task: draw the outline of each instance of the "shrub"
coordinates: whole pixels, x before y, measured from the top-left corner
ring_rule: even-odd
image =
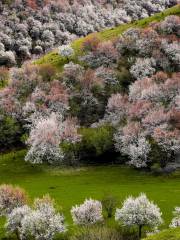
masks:
[[[14,187],[11,185],[5,185],[5,184],[0,186],[0,216],[3,216],[11,213],[13,209],[23,206],[27,201],[27,196],[24,190],[18,187]]]
[[[12,67],[12,66],[16,65],[16,62],[14,54],[12,51],[8,51],[4,52],[5,51],[0,51],[0,65],[4,65],[8,67]]]
[[[1,151],[4,150],[9,149],[15,146],[20,145],[20,138],[22,131],[20,126],[18,122],[13,118],[9,116],[6,116],[1,114],[0,117],[0,147]]]
[[[115,209],[117,201],[115,197],[111,195],[105,195],[102,200],[102,204],[103,208],[106,212],[107,213],[107,217],[110,218],[113,216],[113,213]]]
[[[68,60],[70,56],[71,58],[74,54],[74,51],[72,47],[69,45],[63,45],[59,47],[59,53],[61,56],[67,58]]]
[[[180,207],[176,207],[174,213],[173,211],[174,218],[173,218],[171,223],[170,226],[171,227],[175,228],[176,227],[180,227]]]
[[[92,225],[103,220],[102,211],[102,206],[101,202],[100,202],[96,200],[90,199],[89,200],[85,200],[85,202],[79,206],[77,205],[73,207],[72,206],[71,212],[74,224],[81,225],[86,225],[84,226]]]
[[[96,157],[101,155],[109,151],[113,148],[113,128],[109,126],[100,126],[102,127],[94,128],[84,128],[80,129],[80,133],[82,136],[82,141],[80,145],[80,150],[82,149],[83,152],[81,154],[88,157],[89,159],[89,156]]]
[[[95,51],[97,48],[100,42],[100,39],[97,37],[93,35],[89,35],[91,36],[87,36],[83,42],[82,49],[82,50],[89,51]]]
[[[17,239],[20,239],[19,229],[20,230],[22,226],[22,219],[29,214],[30,214],[31,210],[27,205],[23,205],[25,206],[18,207],[12,210],[12,211],[7,217],[7,221],[5,227],[8,233],[15,233],[17,237]]]
[[[50,64],[42,64],[40,65],[39,66],[39,73],[42,78],[42,79],[44,82],[48,82],[50,81],[55,77],[56,71],[55,67],[54,67]]]

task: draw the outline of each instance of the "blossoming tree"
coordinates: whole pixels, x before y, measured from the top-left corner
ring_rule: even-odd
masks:
[[[138,198],[129,197],[124,201],[123,206],[121,209],[117,209],[115,215],[115,220],[118,221],[122,222],[125,226],[131,226],[135,225],[138,226],[139,230],[139,238],[141,238],[142,233],[142,229],[144,226],[155,227],[161,224],[162,222],[161,213],[159,208],[153,202],[149,201],[146,195],[145,194],[141,194]]]

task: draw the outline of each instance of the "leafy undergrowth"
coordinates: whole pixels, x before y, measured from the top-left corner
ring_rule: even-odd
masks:
[[[180,6],[179,4],[175,6],[164,11],[165,12],[158,13],[150,17],[140,20],[133,22],[134,23],[123,24],[119,26],[112,29],[108,29],[101,32],[89,34],[88,36],[81,38],[78,39],[72,42],[72,46],[75,52],[74,56],[71,60],[75,62],[77,62],[78,56],[82,55],[83,54],[81,48],[83,44],[83,42],[89,38],[90,37],[94,36],[98,37],[101,41],[104,41],[111,40],[121,34],[125,31],[130,28],[135,27],[143,28],[149,25],[150,23],[164,20],[164,18],[170,15],[176,15],[180,16]],[[42,57],[35,62],[38,64],[50,64],[57,68],[58,71],[61,71],[63,67],[68,61],[66,58],[60,57],[56,50],[55,50],[51,52]]]
[[[150,236],[144,240],[180,240],[180,228],[175,228],[177,229],[171,229],[165,230],[161,232],[158,234],[151,236]]]

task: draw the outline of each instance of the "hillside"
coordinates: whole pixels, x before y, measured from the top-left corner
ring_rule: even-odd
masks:
[[[92,37],[96,37],[102,41],[107,41],[116,38],[124,32],[130,28],[136,27],[143,28],[147,27],[147,26],[153,22],[160,21],[161,21],[166,17],[171,15],[175,15],[180,16],[180,5],[175,6],[164,11],[165,12],[158,13],[150,17],[140,20],[136,21],[132,23],[124,24],[114,28],[102,31],[103,32],[93,33],[87,36],[76,40],[71,43],[71,45],[75,52],[75,56],[72,60],[76,62],[79,55],[83,54],[82,52],[82,48],[83,42]],[[66,64],[66,59],[60,57],[56,50],[42,57],[38,60],[35,62],[38,64],[50,64],[54,66],[58,69],[62,69],[63,65]]]
[[[116,0],[112,1],[104,0],[49,1],[37,0],[4,0],[0,4],[0,71],[0,239],[5,240],[115,240],[139,240],[151,234],[146,240],[179,240],[180,212],[179,192],[180,188],[180,171],[179,167],[180,143],[180,5],[175,5],[176,0]]]
[[[0,30],[0,65],[10,67],[19,65],[35,56],[41,55],[63,44],[67,44],[73,40],[93,32],[98,32],[104,29],[113,27],[149,16],[162,11],[169,7],[173,6],[177,4],[177,0],[161,1],[156,2],[155,0],[141,1],[128,0],[124,1],[114,0],[113,2],[109,1],[95,1],[91,0],[85,1],[80,0],[72,1],[65,0],[61,1],[37,0],[4,0],[0,2],[0,19],[1,23]]]

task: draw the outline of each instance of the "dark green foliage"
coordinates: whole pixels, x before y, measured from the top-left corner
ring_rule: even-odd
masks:
[[[156,163],[157,164],[158,164],[160,168],[162,168],[166,167],[166,166],[169,161],[168,156],[167,158],[167,153],[166,153],[163,151],[162,150],[158,144],[152,139],[150,139],[151,148],[151,152],[150,153],[149,158],[152,164]]]
[[[60,146],[64,153],[64,158],[63,163],[68,166],[77,166],[79,163],[80,158],[79,153],[80,147],[79,143],[74,144],[72,143],[67,142],[63,142]]]
[[[9,71],[5,68],[0,68],[0,89],[6,86],[8,82],[9,78]]]
[[[21,129],[19,123],[17,123],[17,121],[10,117],[6,116],[0,115],[0,151],[13,148],[14,147],[21,143],[20,142]]]
[[[108,218],[111,218],[113,216],[115,208],[116,208],[117,201],[115,197],[113,195],[107,194],[109,195],[105,195],[102,200],[102,204],[103,208],[106,213]]]
[[[81,147],[80,148],[84,151],[82,152],[81,153],[83,158],[91,156],[90,158],[93,157],[98,157],[107,152],[112,150],[113,148],[113,128],[109,126],[101,126],[103,127],[95,128],[82,128],[80,131],[81,136],[82,134],[82,142],[80,143]]]
[[[119,67],[119,71],[117,77],[118,75],[118,80],[120,88],[120,90],[119,88],[120,92],[125,93],[127,93],[129,88],[129,86],[132,82],[132,77],[129,71],[127,66],[120,65]]]
[[[102,106],[102,103],[97,100],[99,99],[96,98],[91,94],[85,96],[82,94],[77,94],[77,95],[71,98],[70,101],[70,111],[72,115],[77,117],[81,125],[85,126],[89,126],[95,122],[97,122],[99,119],[103,117],[104,113],[104,106]]]
[[[103,155],[110,154],[112,150],[113,152],[113,133],[114,131],[112,127],[108,126],[101,126],[103,127],[95,128],[81,128],[79,132],[79,133],[82,137],[82,141],[74,144],[66,142],[63,142],[60,147],[61,147],[65,155],[65,159],[64,161],[65,165],[78,165],[80,161],[81,162],[93,162],[98,163],[98,158],[99,160],[105,156]]]
[[[3,5],[4,4],[10,5],[15,1],[13,0],[2,0]]]

